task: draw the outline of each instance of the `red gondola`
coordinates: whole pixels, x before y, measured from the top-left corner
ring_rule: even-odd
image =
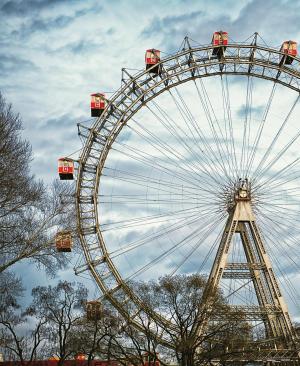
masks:
[[[212,45],[216,47],[213,48],[213,54],[216,55],[220,54],[220,50],[225,51],[226,47],[228,44],[228,32],[220,31],[213,33],[212,41]]]
[[[160,60],[160,50],[152,49],[147,49],[145,55],[145,60],[146,70],[150,69],[149,72],[155,74],[159,74],[160,68],[158,64],[159,64]],[[155,68],[154,65],[157,65]]]
[[[86,311],[87,319],[93,321],[101,320],[103,311],[102,305],[100,301],[95,300],[93,301],[88,301],[86,304]]]
[[[91,117],[100,117],[104,110],[106,106],[106,103],[105,94],[101,93],[93,93],[95,94],[91,94]]]
[[[281,47],[280,51],[286,55],[281,58],[281,63],[284,63],[289,65],[292,64],[293,60],[293,57],[296,57],[297,53],[297,42],[289,40],[284,42],[283,43]]]
[[[68,158],[62,158],[58,159],[58,170],[59,176],[61,180],[73,180],[74,172],[74,162],[72,159]]]
[[[62,232],[58,232],[55,237],[55,242],[56,248],[58,252],[71,252],[72,248],[72,244],[73,244],[72,240],[72,236],[70,231],[60,231]]]

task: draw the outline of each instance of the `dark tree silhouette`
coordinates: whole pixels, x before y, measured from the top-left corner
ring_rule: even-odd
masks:
[[[156,281],[135,284],[135,292],[139,294],[150,320],[152,311],[157,311],[162,314],[167,314],[174,327],[162,327],[156,331],[156,335],[163,334],[168,337],[173,345],[174,355],[178,363],[185,366],[196,365],[201,365],[214,359],[221,359],[228,351],[228,347],[233,342],[239,343],[241,346],[249,341],[250,331],[248,324],[243,321],[243,314],[231,314],[230,308],[223,297],[221,292],[216,292],[211,317],[214,318],[217,314],[219,319],[208,323],[204,334],[199,335],[196,330],[200,322],[206,322],[207,317],[200,305],[202,300],[203,292],[206,285],[206,278],[198,274],[188,275],[165,276]],[[146,336],[152,343],[156,350],[160,342],[159,339],[154,340],[150,333],[145,332]],[[148,325],[149,330],[155,327],[153,323]],[[220,318],[220,314],[225,315]]]
[[[32,158],[31,145],[21,136],[22,128],[22,122],[20,116],[14,113],[11,105],[7,104],[0,92],[0,273],[13,268],[14,264],[27,258],[38,265],[42,265],[49,273],[54,274],[60,268],[66,264],[66,256],[56,252],[53,241],[53,235],[59,225],[69,225],[69,222],[65,223],[66,214],[59,198],[63,195],[68,195],[72,192],[70,186],[61,184],[56,180],[50,189],[46,189],[42,182],[36,179],[30,172],[30,163]]]
[[[66,281],[60,282],[54,287],[50,286],[46,287],[42,286],[37,287],[32,290],[33,300],[32,304],[27,310],[27,314],[34,316],[41,322],[46,325],[46,332],[48,336],[47,342],[49,355],[56,354],[59,358],[59,365],[63,364],[64,360],[74,356],[78,351],[78,343],[74,342],[74,337],[79,330],[78,326],[81,320],[84,316],[84,312],[87,296],[87,290],[83,285],[72,283]]]
[[[89,359],[100,357],[110,360],[116,360],[124,365],[131,364],[137,366],[145,364],[145,356],[146,354],[154,365],[158,361],[163,365],[172,360],[183,366],[188,366],[209,364],[215,360],[222,360],[228,357],[232,344],[238,344],[240,349],[250,341],[250,329],[242,314],[231,313],[230,308],[223,297],[221,292],[215,293],[214,308],[211,315],[216,320],[208,323],[204,334],[199,335],[195,330],[200,322],[206,322],[206,314],[201,314],[201,300],[206,283],[206,279],[198,274],[188,276],[180,275],[171,277],[165,276],[156,281],[133,283],[131,285],[143,304],[143,309],[135,313],[135,319],[140,323],[140,330],[134,326],[130,317],[122,317],[115,312],[108,303],[104,306],[106,310],[103,314],[103,318],[95,322],[83,322],[82,327],[86,331],[81,331],[79,336],[82,340],[76,343],[81,345],[81,351],[89,355]],[[172,327],[164,327],[164,323],[158,324],[152,319],[154,311],[168,316],[173,325]],[[162,341],[162,337],[167,338],[172,347],[168,348]]]
[[[23,295],[23,288],[21,282],[16,276],[7,271],[0,274],[0,351],[4,354],[6,359],[17,360],[24,364],[25,360],[27,361],[27,365],[29,365],[31,361],[35,360],[45,342],[45,322],[30,318],[29,314],[23,313],[21,312],[21,308],[18,302],[19,298]]]

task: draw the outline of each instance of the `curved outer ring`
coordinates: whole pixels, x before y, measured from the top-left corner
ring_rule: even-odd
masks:
[[[300,91],[300,58],[294,58],[292,65],[287,66],[280,62],[285,56],[279,51],[269,48],[253,44],[229,44],[220,60],[212,52],[214,47],[210,45],[202,47],[185,49],[160,61],[161,74],[157,76],[150,74],[149,70],[140,72],[133,76],[123,70],[126,79],[121,87],[113,96],[102,115],[95,122],[86,135],[79,128],[79,133],[86,136],[86,142],[79,160],[78,176],[76,190],[77,230],[85,256],[86,262],[77,272],[89,270],[103,294],[118,310],[121,314],[132,321],[138,329],[143,330],[143,326],[138,318],[145,311],[144,306],[140,300],[130,289],[124,281],[110,258],[99,227],[98,206],[97,201],[100,179],[106,158],[112,145],[122,128],[143,105],[166,90],[175,86],[197,78],[228,74],[254,76],[279,83],[298,92]],[[172,324],[158,314],[154,313],[153,318],[156,323],[172,328]],[[165,339],[164,334],[158,334],[161,339]]]

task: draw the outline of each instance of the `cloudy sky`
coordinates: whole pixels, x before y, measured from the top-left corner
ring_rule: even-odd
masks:
[[[56,176],[56,162],[58,157],[72,154],[76,158],[82,145],[77,133],[76,123],[90,120],[89,95],[94,92],[105,92],[108,97],[121,86],[121,68],[132,69],[133,73],[144,68],[144,51],[149,48],[159,48],[165,55],[177,51],[186,35],[199,44],[209,44],[213,32],[220,29],[228,31],[231,40],[242,43],[256,31],[269,46],[279,48],[283,40],[290,39],[300,41],[300,1],[284,0],[215,1],[175,0],[155,1],[135,0],[87,1],[71,0],[0,0],[0,17],[1,23],[0,46],[0,89],[4,96],[22,116],[25,136],[32,143],[34,159],[32,167],[37,177],[50,183]],[[34,279],[35,273],[26,271],[27,280],[34,285],[38,284]],[[70,270],[64,274],[65,278],[74,279]],[[24,268],[20,268],[20,273],[25,273]],[[261,104],[257,101],[258,110]]]
[[[155,46],[168,54],[177,50],[186,34],[201,44],[209,43],[213,31],[221,29],[227,30],[234,41],[243,41],[257,31],[268,44],[279,47],[283,39],[299,39],[300,1],[216,1],[170,0],[150,2],[139,0],[128,1],[116,0],[111,1],[41,0],[0,0],[1,33],[0,38],[0,81],[1,91],[7,99],[22,116],[26,135],[32,144],[35,159],[33,165],[34,170],[38,176],[50,182],[55,175],[57,158],[77,150],[81,147],[77,134],[76,123],[89,118],[89,93],[101,91],[114,92],[120,85],[122,67],[137,69],[143,68],[144,50]]]

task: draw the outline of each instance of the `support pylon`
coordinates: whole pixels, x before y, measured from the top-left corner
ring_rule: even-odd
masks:
[[[197,331],[199,337],[204,333],[213,311],[215,297],[222,278],[249,279],[253,284],[257,298],[258,306],[236,306],[237,310],[242,311],[248,320],[256,320],[261,319],[265,327],[266,340],[265,347],[267,346],[269,352],[272,350],[276,351],[287,350],[296,351],[297,336],[290,319],[287,306],[285,302],[276,279],[271,263],[258,228],[251,204],[251,187],[247,180],[240,181],[235,190],[231,204],[228,208],[229,215],[210,274],[204,293],[200,309],[201,321]],[[243,263],[233,263],[228,262],[229,251],[232,244],[232,239],[235,234],[240,235],[240,242],[245,254],[246,261]]]

